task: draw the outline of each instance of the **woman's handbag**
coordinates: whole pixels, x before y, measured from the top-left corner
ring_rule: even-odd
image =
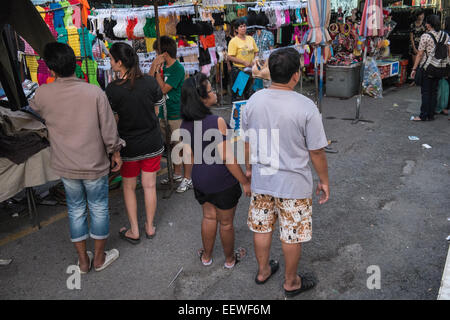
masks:
[[[268,65],[268,59],[265,60],[264,65],[259,59],[255,59],[254,66],[253,64],[252,71],[252,77],[254,78],[258,78],[266,80],[270,80],[270,73]]]

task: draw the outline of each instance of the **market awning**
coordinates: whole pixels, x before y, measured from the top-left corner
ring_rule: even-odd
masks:
[[[377,36],[381,36],[384,34],[383,13],[383,5],[382,0],[366,0],[362,16],[359,34],[364,37]]]

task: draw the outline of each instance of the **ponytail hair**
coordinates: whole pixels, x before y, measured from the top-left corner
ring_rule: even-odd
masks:
[[[125,74],[127,78],[122,80],[121,84],[125,83],[129,79],[131,88],[133,88],[136,79],[142,77],[143,75],[140,69],[139,64],[139,60],[138,56],[133,48],[129,45],[123,42],[115,42],[111,47],[109,52],[115,61],[121,61],[124,66],[127,70]]]

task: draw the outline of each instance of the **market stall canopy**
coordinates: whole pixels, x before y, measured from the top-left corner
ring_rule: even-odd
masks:
[[[330,21],[331,11],[330,0],[308,0],[308,21],[309,29],[307,37],[307,43],[325,46],[331,39],[331,38],[328,32],[328,28]]]
[[[364,37],[377,36],[383,36],[384,32],[383,15],[383,4],[382,0],[366,0],[363,11],[359,33],[361,35]]]
[[[23,93],[22,86],[15,71],[16,67],[14,64],[13,53],[9,50],[6,42],[6,38],[3,31],[6,25],[10,25],[14,30],[28,42],[39,55],[43,54],[44,48],[47,43],[55,41],[50,31],[39,13],[30,0],[6,0],[2,2],[2,8],[0,11],[0,30],[2,34],[0,38],[0,80],[8,98],[10,108],[17,109],[28,104]]]

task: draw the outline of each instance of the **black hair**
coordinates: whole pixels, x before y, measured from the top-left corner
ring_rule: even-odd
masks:
[[[247,21],[246,17],[243,17],[233,20],[232,25],[235,30],[237,30],[238,29],[240,25],[246,25],[247,27],[248,23],[248,19]]]
[[[417,9],[414,13],[414,20],[416,21],[420,15],[425,14],[425,11],[421,9]]]
[[[290,81],[293,75],[297,72],[299,72],[300,66],[300,54],[295,49],[291,48],[283,48],[275,51],[270,55],[269,60],[269,67],[271,79],[274,83],[286,84]]]
[[[56,73],[57,76],[62,77],[68,77],[72,76],[75,72],[76,64],[76,58],[73,49],[65,43],[53,42],[47,44],[44,49],[44,60],[48,68]]]
[[[426,23],[430,25],[435,31],[440,31],[441,27],[440,20],[439,16],[433,14],[426,17]]]
[[[121,61],[124,66],[127,70],[126,74],[127,78],[122,81],[121,84],[125,83],[129,79],[131,83],[131,88],[133,87],[136,79],[143,76],[139,66],[139,59],[135,51],[131,46],[126,43],[122,42],[115,42],[111,47],[109,52],[116,62]]]
[[[189,121],[202,120],[208,115],[212,114],[209,108],[205,106],[201,99],[205,99],[208,97],[207,84],[208,78],[203,73],[199,73],[194,76],[190,77],[184,81],[182,88],[181,95],[181,116],[183,120]]]
[[[160,39],[160,52],[158,52],[158,54],[162,54],[166,52],[168,53],[171,58],[176,59],[177,57],[177,45],[174,39],[171,38],[167,36],[162,36]],[[153,49],[157,51],[157,43],[156,40],[153,44]]]

